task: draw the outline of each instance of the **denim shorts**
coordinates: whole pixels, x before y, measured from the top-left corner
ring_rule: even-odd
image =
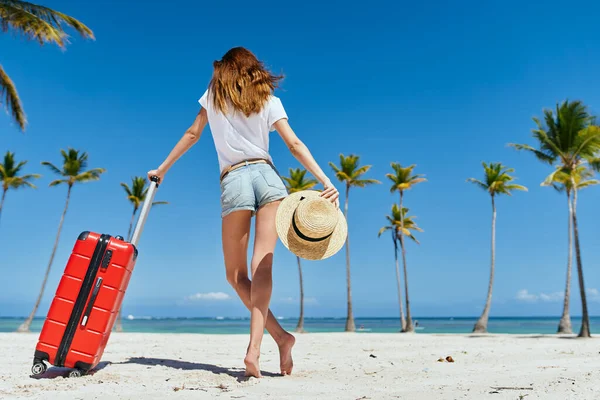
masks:
[[[251,210],[253,217],[259,208],[271,202],[283,199],[289,194],[281,178],[274,168],[270,165],[265,163],[258,163],[256,164],[249,164],[238,168],[228,173],[221,182],[221,197],[220,199],[222,211],[221,215],[224,217],[232,212],[242,210]]]

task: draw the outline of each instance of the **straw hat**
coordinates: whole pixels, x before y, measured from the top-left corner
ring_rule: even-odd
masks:
[[[347,224],[343,213],[330,201],[320,196],[319,192],[311,190],[306,190],[290,194],[279,205],[276,217],[276,226],[278,235],[283,244],[293,253],[302,258],[310,260],[320,260],[330,257],[339,251],[344,244],[347,236]]]

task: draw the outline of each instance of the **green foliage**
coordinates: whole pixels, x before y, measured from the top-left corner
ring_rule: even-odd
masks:
[[[514,172],[514,170],[506,167],[500,163],[492,163],[488,164],[484,162],[482,163],[484,170],[484,182],[471,177],[466,181],[473,183],[482,189],[486,191],[493,197],[501,194],[510,195],[513,190],[527,191],[527,188],[523,186],[511,183],[515,178],[509,175],[509,174]]]
[[[84,171],[87,167],[88,153],[69,148],[68,151],[61,150],[61,154],[63,158],[62,170],[60,169],[50,162],[45,161],[40,164],[48,167],[54,173],[62,177],[62,179],[58,179],[51,182],[48,186],[56,186],[62,184],[67,184],[70,188],[76,183],[83,183],[100,179],[101,174],[105,172],[106,170],[102,168],[95,168],[90,170]]]
[[[285,181],[287,189],[289,193],[293,193],[297,192],[311,189],[318,184],[317,180],[313,179],[307,179],[306,176],[307,171],[303,169],[299,168],[294,169],[290,168],[289,171],[289,177],[282,176],[282,179]]]
[[[371,165],[359,167],[359,156],[355,155],[344,156],[343,154],[340,154],[340,165],[339,167],[330,161],[329,164],[334,171],[337,179],[341,182],[343,182],[349,187],[364,187],[369,185],[382,183],[380,181],[373,179],[362,179],[363,175],[371,169]]]
[[[401,230],[402,221],[404,226],[403,235],[409,237],[419,245],[419,241],[414,236],[412,231],[424,232],[415,222],[416,217],[408,215],[409,208],[403,207],[401,215],[400,209],[397,204],[393,204],[390,215],[387,215],[386,218],[389,224],[381,228],[378,234],[380,237],[385,231],[393,230],[398,238]]]
[[[46,7],[19,0],[0,0],[0,27],[3,32],[12,32],[21,35],[27,39],[37,41],[41,44],[52,43],[63,49],[68,42],[68,36],[64,30],[65,26],[71,27],[83,37],[94,39],[93,32],[81,22],[74,18]],[[23,132],[27,123],[26,117],[21,102],[14,84],[4,69],[0,65],[0,101],[9,111],[13,119]]]
[[[560,166],[544,181],[548,183],[554,180],[553,175],[562,172],[568,175],[577,169],[580,165],[587,164],[593,169],[600,170],[600,159],[597,155],[600,151],[600,127],[594,125],[594,117],[590,115],[585,105],[580,101],[565,101],[556,107],[556,113],[548,109],[544,109],[544,122],[537,118],[533,118],[537,128],[532,130],[533,136],[537,142],[538,148],[523,144],[509,144],[516,149],[530,152],[539,160],[545,163]]]
[[[131,188],[125,183],[121,183],[121,185],[124,189],[127,195],[128,199],[133,205],[136,211],[145,200],[149,187],[147,186],[148,180],[144,177],[138,176],[132,178],[132,184]],[[152,203],[152,205],[167,204],[169,203],[165,201],[158,201]]]
[[[402,167],[401,164],[393,162],[391,165],[395,173],[389,173],[385,175],[392,181],[392,185],[390,189],[392,193],[396,191],[402,192],[410,189],[419,183],[427,181],[421,174],[413,174],[413,171],[416,166],[414,164],[407,167]]]
[[[588,179],[593,177],[594,173],[589,169],[581,165],[580,165],[569,174],[563,170],[560,166],[557,169],[556,173],[550,175],[540,186],[551,186],[560,193],[567,192],[569,195],[572,191],[574,182],[577,189],[578,190],[595,185],[600,184],[600,181],[593,179]],[[547,180],[552,176],[552,182]]]
[[[16,163],[14,156],[15,155],[8,150],[4,157],[4,161],[0,165],[0,182],[2,182],[2,188],[5,192],[8,188],[16,189],[24,187],[37,188],[31,181],[42,176],[38,174],[19,175],[23,167],[26,165],[27,161],[23,161]]]
[[[27,119],[15,86],[14,84],[0,64],[0,104],[4,104],[9,111],[13,119],[18,125],[21,130],[24,130],[27,123]]]

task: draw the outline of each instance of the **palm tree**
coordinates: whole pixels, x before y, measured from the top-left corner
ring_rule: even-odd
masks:
[[[132,184],[131,188],[125,183],[121,183],[121,185],[124,189],[127,194],[127,199],[132,203],[133,207],[133,211],[128,231],[127,240],[130,241],[132,233],[133,226],[135,219],[136,214],[139,208],[145,200],[149,187],[147,187],[147,178],[138,176],[132,178]],[[169,204],[165,201],[156,201],[151,204],[156,205]]]
[[[568,232],[568,254],[567,273],[566,286],[563,305],[563,311],[558,328],[557,333],[568,334],[572,334],[572,327],[569,310],[570,308],[570,290],[571,282],[572,260],[573,245],[572,244],[572,217],[573,211],[571,199],[572,187],[572,183],[569,175],[561,171],[554,175],[553,182],[549,184],[548,182],[544,181],[541,186],[551,186],[560,193],[566,193],[569,209]],[[583,166],[579,166],[574,172],[575,184],[578,190],[594,185],[600,184],[600,181],[589,179],[593,176],[593,172]]]
[[[81,36],[94,39],[93,32],[85,25],[72,17],[46,7],[19,0],[0,0],[0,24],[4,32],[11,31],[17,34],[22,34],[26,39],[38,41],[42,45],[46,43],[53,43],[63,49],[68,42],[68,37],[64,29],[63,24],[75,29]],[[27,123],[25,114],[15,86],[0,64],[0,103],[4,102],[4,106],[8,109],[13,119],[23,132]]]
[[[419,243],[412,233],[412,230],[422,232],[422,229],[418,227],[411,216],[407,216],[408,211],[407,207],[402,209],[402,216],[398,205],[393,203],[391,214],[386,217],[390,225],[385,226],[380,229],[378,236],[380,237],[385,231],[389,230],[391,234],[394,246],[395,264],[398,295],[400,314],[401,332],[404,332],[406,328],[406,322],[404,314],[402,298],[400,273],[398,259],[398,244],[402,222],[403,221],[404,225],[403,234],[411,238],[414,242]]]
[[[288,192],[293,193],[313,188],[318,182],[314,179],[306,179],[305,174],[306,176],[307,171],[299,168],[295,169],[290,169],[289,171],[290,177],[282,177],[285,181]],[[296,328],[296,332],[304,333],[304,298],[303,281],[301,263],[300,257],[296,256],[297,260],[299,274],[300,290],[300,314],[298,323]]]
[[[328,163],[334,171],[339,181],[345,183],[346,188],[344,214],[347,221],[348,218],[348,207],[349,191],[351,187],[356,187],[363,188],[368,185],[382,183],[374,179],[362,179],[362,176],[371,169],[371,165],[359,167],[359,156],[355,155],[344,156],[343,154],[340,154],[340,167],[331,162]],[[345,329],[347,331],[355,331],[355,326],[352,308],[350,262],[349,233],[346,240],[346,264],[347,286],[347,303],[348,311]]]
[[[473,332],[478,333],[483,333],[487,332],[487,326],[491,304],[493,283],[495,270],[495,241],[496,219],[496,212],[495,197],[504,194],[510,196],[512,191],[516,190],[527,191],[527,187],[511,183],[515,178],[509,175],[515,171],[506,167],[500,163],[490,163],[489,165],[483,162],[484,174],[484,182],[478,180],[474,178],[467,179],[467,181],[475,184],[490,194],[492,205],[492,222],[491,245],[491,266],[487,297],[484,309],[482,314],[474,326]]]
[[[53,187],[63,184],[67,184],[67,194],[65,206],[60,221],[54,245],[38,297],[33,309],[26,321],[18,328],[18,332],[27,332],[40,304],[58,245],[61,232],[64,220],[68,207],[72,188],[77,183],[83,183],[98,180],[105,169],[97,168],[85,171],[87,167],[88,157],[88,153],[69,148],[68,151],[61,150],[61,154],[63,158],[63,165],[61,170],[50,162],[45,161],[41,163],[62,178],[52,181],[48,186]]]
[[[19,175],[19,174],[27,161],[23,161],[16,163],[13,152],[7,151],[4,158],[4,162],[0,164],[0,182],[2,182],[2,187],[3,193],[0,202],[0,216],[2,211],[6,195],[9,189],[18,189],[24,187],[37,188],[31,181],[40,177],[42,175],[36,174]]]
[[[600,170],[600,159],[598,155],[600,148],[600,127],[593,125],[595,118],[589,114],[586,106],[580,101],[566,101],[556,105],[556,116],[552,110],[544,109],[544,122],[537,118],[533,118],[537,128],[532,130],[533,136],[539,144],[539,149],[523,144],[509,144],[516,149],[527,151],[534,154],[538,160],[556,167],[555,171],[546,178],[546,182],[553,183],[555,174],[564,173],[570,177],[572,192],[573,196],[571,201],[574,242],[580,293],[582,305],[582,324],[578,337],[590,337],[590,327],[578,229],[577,212],[578,189],[576,184],[574,171],[582,165],[588,164],[593,169]]]
[[[419,183],[427,181],[421,174],[414,175],[413,172],[415,165],[414,164],[407,167],[403,167],[398,163],[391,163],[394,173],[385,174],[393,183],[390,190],[393,194],[397,190],[400,195],[400,209],[404,209],[403,202],[404,191],[409,190]],[[403,215],[401,214],[400,228],[399,233],[399,240],[402,253],[405,285],[406,307],[406,324],[404,332],[414,332],[414,327],[412,321],[408,288],[407,264],[406,259],[406,251],[404,243],[404,226]]]
[[[132,177],[132,184],[131,188],[125,183],[121,183],[121,185],[124,189],[127,195],[127,199],[133,204],[133,211],[130,223],[127,237],[127,241],[131,241],[132,230],[136,214],[139,208],[145,200],[149,187],[147,187],[147,177]],[[122,330],[121,308],[120,308],[117,316],[116,325],[116,331],[121,332]],[[157,201],[152,203],[152,205],[167,204],[169,202],[161,201]]]

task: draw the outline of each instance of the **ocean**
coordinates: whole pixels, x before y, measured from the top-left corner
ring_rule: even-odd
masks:
[[[123,331],[128,332],[161,333],[233,334],[247,334],[249,330],[249,318],[226,318],[222,317],[206,318],[162,318],[129,316],[123,319]],[[495,317],[489,319],[488,328],[489,333],[516,334],[555,334],[560,318],[550,317]],[[421,334],[441,334],[445,333],[464,334],[471,333],[477,317],[441,317],[435,318],[415,318],[418,323],[416,333]],[[400,330],[399,318],[355,318],[357,331],[363,333],[394,333]],[[304,327],[305,331],[314,333],[325,332],[344,332],[345,318],[305,318]],[[14,332],[25,318],[0,317],[0,332]],[[290,318],[278,317],[280,323],[287,331],[292,331],[297,327],[297,318]],[[591,329],[592,333],[600,331],[600,317],[591,317]],[[30,331],[39,332],[43,322],[43,318],[35,318]],[[574,333],[578,333],[580,326],[581,318],[572,317],[572,324]]]

